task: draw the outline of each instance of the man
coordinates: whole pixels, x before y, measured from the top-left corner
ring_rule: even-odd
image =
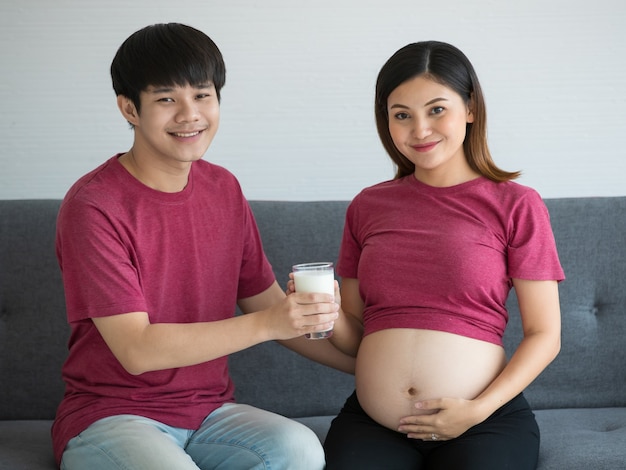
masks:
[[[339,311],[332,295],[296,293],[285,297],[263,252],[254,218],[235,177],[225,169],[201,160],[217,130],[225,68],[219,48],[202,32],[182,24],[160,24],[137,31],[122,44],[110,67],[119,109],[135,133],[131,150],[113,157],[81,179],[67,193],[58,216],[57,253],[63,277],[71,333],[69,355],[62,372],[67,387],[52,430],[57,461],[62,469],[173,469],[324,468],[323,450],[315,434],[304,426],[280,416],[245,405],[235,404],[227,364],[227,355],[267,340],[288,340],[285,345],[323,363],[349,371],[351,363],[327,343],[306,341],[301,335],[330,328]],[[233,316],[236,302],[246,315]]]

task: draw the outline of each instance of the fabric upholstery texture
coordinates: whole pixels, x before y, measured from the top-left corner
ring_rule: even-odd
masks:
[[[626,230],[626,197],[546,199],[561,259],[567,279],[559,286],[563,319],[562,350],[558,357],[524,393],[537,414],[542,436],[539,466],[541,470],[626,468]],[[69,330],[66,324],[62,283],[54,251],[55,220],[60,200],[0,200],[0,469],[54,469],[50,437],[50,424],[63,393],[60,369],[65,356]],[[353,377],[309,361],[274,343],[265,343],[233,355],[230,360],[238,400],[292,417],[310,426],[323,441],[330,422],[354,387]],[[292,265],[299,262],[336,261],[347,201],[304,202],[288,201],[251,201],[265,248],[280,284],[285,285]],[[510,323],[504,338],[509,355],[521,337],[521,326],[516,300],[513,293],[509,299]]]

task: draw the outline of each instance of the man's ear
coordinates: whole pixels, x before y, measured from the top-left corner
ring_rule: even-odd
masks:
[[[124,118],[128,121],[131,126],[135,126],[138,122],[139,114],[133,102],[127,97],[123,95],[117,95],[117,104],[120,111]]]

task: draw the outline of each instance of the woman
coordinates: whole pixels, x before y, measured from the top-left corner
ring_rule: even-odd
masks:
[[[375,112],[379,137],[398,169],[395,179],[364,189],[349,205],[338,264],[342,313],[336,321],[331,342],[339,349],[356,357],[356,390],[333,423],[325,443],[327,469],[535,469],[539,446],[539,429],[522,392],[555,357],[560,349],[560,311],[557,282],[564,278],[558,257],[546,207],[537,192],[511,181],[520,173],[502,171],[492,161],[486,141],[486,112],[482,92],[472,65],[462,52],[448,44],[431,41],[411,44],[397,51],[380,70],[376,87]],[[525,335],[511,358],[507,360],[501,339],[508,319],[505,303],[512,286],[517,292]]]

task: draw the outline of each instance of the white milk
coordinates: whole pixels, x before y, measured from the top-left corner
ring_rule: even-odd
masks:
[[[332,270],[327,271],[298,271],[294,272],[294,278],[295,288],[297,292],[306,293],[326,293],[334,296],[334,274]]]

